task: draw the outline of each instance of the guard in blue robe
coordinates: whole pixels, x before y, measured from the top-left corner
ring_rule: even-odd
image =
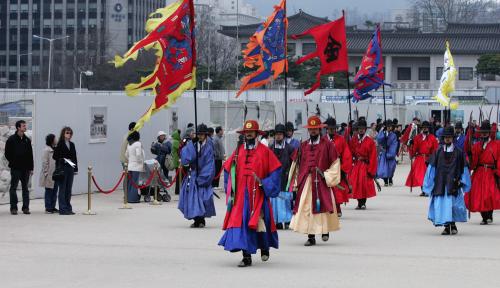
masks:
[[[277,124],[275,128],[275,133],[274,140],[269,147],[274,153],[281,163],[282,170],[280,182],[280,192],[278,196],[279,197],[271,198],[271,202],[273,210],[273,214],[277,229],[288,229],[288,227],[293,215],[292,210],[292,200],[293,196],[291,192],[287,190],[287,186],[289,177],[289,172],[292,162],[291,157],[295,150],[293,147],[284,140],[286,131],[285,129],[285,125],[281,124]]]
[[[215,174],[214,154],[213,145],[211,138],[207,137],[208,131],[208,127],[204,124],[199,124],[197,131],[197,136],[194,140],[189,140],[181,152],[181,164],[188,169],[188,175],[183,178],[179,200],[178,208],[183,214],[186,219],[195,221],[191,226],[193,228],[203,228],[206,224],[205,219],[216,215],[215,205],[213,199],[213,189],[211,184]],[[198,154],[196,151],[198,148]]]
[[[385,187],[393,185],[393,178],[395,171],[397,163],[396,159],[398,148],[398,140],[396,135],[393,131],[394,127],[391,120],[387,120],[385,129],[381,129],[377,136],[377,141],[379,149],[377,172],[377,178],[383,178]]]
[[[454,130],[452,127],[446,127],[443,132],[444,143],[430,159],[422,188],[423,192],[430,196],[430,202],[428,214],[428,219],[436,226],[444,226],[445,228],[441,235],[454,235],[458,233],[456,222],[467,222],[467,211],[464,200],[464,193],[467,193],[471,187],[471,183],[469,171],[467,167],[464,153],[457,147],[453,144]]]
[[[465,138],[463,126],[462,122],[457,122],[455,125],[455,131],[454,146],[458,148],[463,151],[465,151],[464,148]]]
[[[297,150],[300,145],[300,141],[294,138],[293,139],[293,135],[296,130],[292,122],[287,122],[285,126],[286,131],[286,135],[285,140],[287,143],[288,144],[292,146],[295,151],[296,148]]]

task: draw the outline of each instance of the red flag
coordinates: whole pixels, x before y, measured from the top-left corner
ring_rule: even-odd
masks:
[[[308,35],[312,36],[316,42],[317,50],[299,59],[295,64],[300,64],[317,56],[321,62],[321,68],[317,75],[317,82],[308,90],[304,93],[307,95],[311,93],[320,87],[320,76],[342,71],[348,71],[348,62],[347,45],[345,27],[345,19],[343,15],[342,17],[334,21],[314,27],[301,34],[293,35],[292,38],[295,39]]]

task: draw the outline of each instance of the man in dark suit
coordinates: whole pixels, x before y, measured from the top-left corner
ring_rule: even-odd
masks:
[[[9,192],[10,194],[10,211],[12,215],[17,215],[18,211],[17,203],[18,205],[17,188],[20,180],[21,182],[23,203],[22,210],[24,214],[30,214],[29,207],[29,193],[28,184],[30,175],[32,175],[34,165],[31,141],[25,134],[27,128],[25,120],[20,120],[15,123],[16,129],[16,133],[8,138],[5,147],[5,156],[9,163],[9,167],[11,170],[11,183]]]

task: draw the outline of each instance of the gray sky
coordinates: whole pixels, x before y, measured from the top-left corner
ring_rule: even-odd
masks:
[[[410,5],[408,0],[352,0],[348,1],[344,0],[288,0],[287,4],[288,8],[289,14],[293,14],[300,9],[301,9],[310,14],[317,16],[327,16],[331,19],[334,18],[332,14],[336,9],[356,9],[361,14],[370,14],[371,12],[382,13],[388,12],[391,9],[397,9],[406,8]],[[258,13],[262,16],[269,14],[272,10],[272,6],[279,4],[280,0],[245,0],[245,2],[253,5],[258,9]]]

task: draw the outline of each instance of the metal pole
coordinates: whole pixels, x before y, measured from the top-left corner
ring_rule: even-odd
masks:
[[[120,208],[118,209],[132,209],[132,208],[128,203],[128,165],[126,162],[124,165],[124,174],[125,172],[124,181],[124,195],[123,206]]]
[[[88,199],[88,207],[87,211],[82,214],[85,215],[96,215],[96,213],[94,212],[92,212],[91,205],[91,192],[92,188],[91,184],[92,172],[92,168],[90,165],[88,168],[88,189],[87,193]]]
[[[153,183],[155,184],[154,191],[154,199],[151,203],[151,205],[161,205],[161,204],[158,200],[159,178],[158,180],[159,174],[159,172],[158,165],[155,165],[154,168],[153,173],[155,173],[155,180]]]
[[[20,89],[20,64],[21,54],[18,54],[17,61],[17,89]]]
[[[210,57],[211,51],[211,31],[209,27],[208,32],[208,59],[207,63],[208,65],[207,69],[208,69],[207,73],[208,77],[207,82],[207,90],[210,90],[210,70],[211,63],[210,59],[212,58]],[[210,10],[209,11],[210,13]]]
[[[83,93],[82,92],[82,72],[81,70],[79,77],[79,94]]]
[[[49,41],[49,59],[48,76],[48,89],[50,89],[51,85],[51,75],[52,57],[53,41],[51,38]]]

